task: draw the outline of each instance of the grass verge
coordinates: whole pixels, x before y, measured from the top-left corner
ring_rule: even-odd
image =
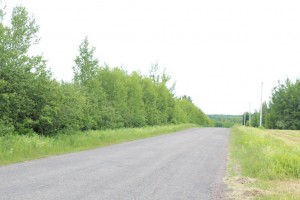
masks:
[[[127,128],[112,130],[103,130],[80,132],[69,134],[60,134],[51,137],[41,136],[35,134],[30,136],[22,135],[8,135],[0,138],[0,165],[2,165],[40,158],[52,155],[60,154],[90,149],[133,140],[165,134],[181,130],[199,126],[192,124],[182,124],[178,125],[174,125],[158,126],[138,128]]]
[[[287,131],[275,131],[237,126],[231,129],[230,150],[226,182],[229,188],[228,195],[228,199],[277,199],[296,200],[300,199],[300,163],[299,132]]]

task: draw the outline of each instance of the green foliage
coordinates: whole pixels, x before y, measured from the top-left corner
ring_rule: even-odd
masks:
[[[174,114],[174,121],[177,123],[182,123],[189,122],[205,126],[213,126],[213,122],[197,107],[190,101],[184,98],[180,98],[176,100],[176,104]]]
[[[85,95],[83,95],[83,92],[79,85],[75,84],[66,83],[62,83],[61,85],[60,83],[60,97],[57,112],[57,116],[55,119],[56,122],[58,127],[58,130],[66,130],[64,129],[71,130],[79,130],[84,128],[86,122],[86,118],[85,111],[86,113],[87,100]]]
[[[10,125],[10,126],[5,123],[4,124],[1,120],[0,123],[0,137],[6,135],[12,135],[14,132],[14,127]]]
[[[138,73],[134,72],[128,78],[127,86],[128,86],[127,102],[128,106],[127,114],[126,127],[141,127],[145,125],[146,123],[145,103],[143,100],[143,87],[142,82],[143,82],[142,78]]]
[[[83,85],[87,84],[87,82],[95,76],[98,66],[98,61],[94,56],[95,47],[90,48],[89,46],[89,42],[87,37],[86,36],[81,44],[80,43],[79,50],[79,54],[75,59],[75,66],[73,67],[74,73],[74,81],[79,83]]]
[[[279,129],[283,129],[300,130],[300,80],[296,80],[294,83],[288,79],[283,83],[279,82],[277,87],[274,88],[272,94],[271,99],[269,103],[264,102],[262,108],[262,126],[266,128]],[[258,127],[259,123],[260,113],[256,110],[252,115],[252,122],[251,126]]]
[[[17,7],[13,9],[11,23],[11,27],[6,27],[2,26],[0,45],[1,52],[0,63],[0,110],[1,114],[0,119],[7,127],[13,126],[16,131],[20,133],[26,133],[40,126],[38,124],[47,125],[52,122],[49,121],[49,116],[43,115],[44,112],[47,112],[52,109],[51,94],[48,89],[52,82],[50,78],[51,74],[45,70],[45,62],[41,56],[29,56],[28,53],[30,46],[34,45],[38,40],[36,35],[38,28],[34,19],[29,17],[27,12],[24,7]]]
[[[175,101],[175,105],[173,117],[173,121],[174,123],[178,123],[182,122],[183,123],[187,123],[189,121],[189,117],[187,112],[184,108],[184,101],[179,99],[176,99]]]
[[[155,84],[152,79],[148,78],[144,78],[146,79],[143,79],[143,100],[145,104],[146,119],[146,123],[149,125],[153,125],[161,123],[160,122],[159,117],[159,111],[157,107],[157,94],[155,86]]]
[[[270,113],[268,106],[266,102],[264,102],[262,108],[262,126],[268,128],[270,124],[270,115],[269,111]],[[251,114],[251,126],[254,127],[259,127],[260,123],[260,112],[255,110],[255,112]]]
[[[96,49],[90,46],[87,36],[79,46],[79,52],[75,59],[73,82],[69,83],[59,82],[52,78],[52,74],[46,70],[46,62],[42,56],[37,55],[31,56],[28,52],[30,48],[38,42],[37,34],[39,27],[36,23],[34,18],[30,17],[23,6],[14,8],[10,26],[4,26],[0,20],[0,135],[10,135],[14,133],[25,134],[54,135],[62,131],[71,131],[105,129],[112,129],[126,127],[139,127],[169,124],[192,123],[205,126],[211,126],[212,122],[201,110],[194,105],[190,97],[186,96],[177,99],[172,92],[174,88],[169,89],[167,85],[170,78],[165,72],[158,74],[158,64],[153,65],[149,76],[143,76],[135,72],[129,74],[123,69],[118,67],[100,66],[94,54]]]
[[[119,68],[115,68],[111,69],[107,66],[106,67],[99,69],[97,75],[99,80],[101,80],[101,85],[106,96],[106,106],[104,107],[104,111],[103,115],[104,117],[103,126],[106,128],[117,128],[124,127],[127,119],[126,117],[128,108],[127,107],[127,85],[126,83],[128,74],[124,71]]]
[[[273,128],[286,129],[300,129],[300,80],[298,80],[293,84],[288,78],[284,84],[280,84],[274,88],[270,104],[270,109],[271,121],[269,125]]]

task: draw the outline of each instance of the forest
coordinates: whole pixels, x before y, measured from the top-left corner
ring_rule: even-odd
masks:
[[[80,45],[78,53],[74,60],[73,69],[74,73],[73,82],[60,82],[53,78],[51,71],[47,67],[47,63],[42,55],[30,55],[29,51],[40,39],[37,35],[39,27],[34,18],[30,16],[24,7],[18,6],[13,9],[10,25],[6,25],[2,22],[6,14],[0,9],[0,131],[0,135],[15,134],[26,134],[36,133],[42,135],[53,135],[66,130],[81,130],[112,129],[126,127],[138,127],[169,124],[192,123],[205,126],[213,126],[212,122],[191,100],[189,96],[176,97],[174,93],[174,87],[167,87],[171,77],[165,73],[159,74],[157,65],[153,65],[148,76],[135,72],[129,73],[120,67],[101,66],[94,54],[96,49],[90,45],[87,36]]]

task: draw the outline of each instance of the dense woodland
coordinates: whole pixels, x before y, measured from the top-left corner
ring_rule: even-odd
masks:
[[[152,67],[148,76],[144,76],[137,72],[129,73],[118,67],[100,66],[98,60],[94,55],[95,48],[91,47],[86,37],[80,45],[78,54],[74,61],[74,78],[72,82],[59,82],[53,78],[51,73],[47,68],[45,59],[39,55],[29,55],[28,50],[40,40],[37,36],[39,28],[34,18],[30,16],[24,7],[19,6],[13,9],[11,25],[3,25],[4,12],[0,9],[0,120],[0,136],[13,133],[24,134],[36,133],[44,135],[52,135],[67,130],[110,129],[124,127],[137,127],[168,124],[191,123],[207,126],[212,125],[212,121],[197,107],[192,103],[191,98],[185,96],[180,98],[174,97],[173,88],[166,87],[170,77],[164,73],[157,74],[157,64]]]
[[[273,89],[271,97],[269,103],[263,103],[262,110],[262,126],[266,128],[275,129],[283,129],[300,130],[300,80],[292,81],[288,79],[283,83],[279,82],[277,86]],[[251,118],[250,125],[255,127],[259,127],[260,114],[258,110],[251,114]],[[249,113],[245,113],[244,116],[245,116],[247,125],[249,125]]]

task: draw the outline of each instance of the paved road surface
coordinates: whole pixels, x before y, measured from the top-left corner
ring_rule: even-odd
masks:
[[[62,155],[0,167],[0,200],[7,200],[15,199],[22,200],[57,200],[61,199],[66,200],[95,200],[99,199],[120,200],[124,199],[133,200],[174,200],[178,199],[189,200],[224,199],[222,178],[225,174],[225,169],[229,129],[207,128],[195,128],[171,134],[159,136],[87,151]]]

